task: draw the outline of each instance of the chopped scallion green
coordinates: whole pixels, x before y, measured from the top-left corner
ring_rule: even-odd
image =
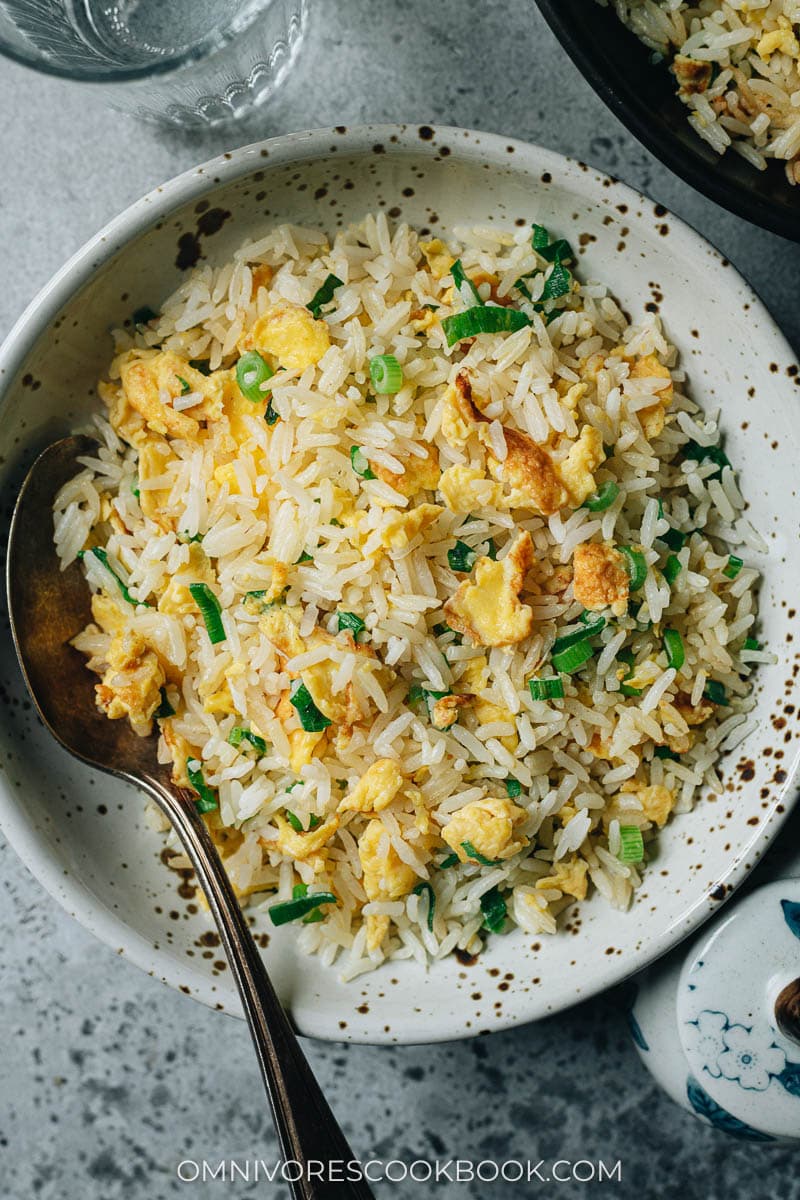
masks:
[[[474,549],[461,540],[457,540],[454,547],[448,550],[447,555],[449,565],[452,571],[467,572],[471,571],[478,557],[478,551]]]
[[[158,707],[153,714],[156,719],[163,719],[175,715],[175,710],[170,703],[165,686],[160,688],[161,701]]]
[[[465,275],[462,264],[459,258],[451,265],[451,274],[456,288],[462,298],[462,301],[468,304],[473,303],[477,305],[484,304],[477,289],[470,279]]]
[[[695,441],[689,441],[683,449],[684,458],[694,460],[698,462],[711,461],[717,466],[716,476],[721,475],[723,467],[731,465],[729,460],[719,445],[701,446]]]
[[[218,598],[207,584],[201,582],[189,583],[189,590],[202,615],[211,644],[216,644],[226,640],[226,635],[221,617],[221,608]]]
[[[298,885],[305,889],[305,893],[297,893],[292,900],[272,905],[268,911],[273,925],[278,926],[289,923],[314,912],[322,905],[339,903],[333,893],[325,892],[307,894],[307,885]]]
[[[302,822],[292,810],[285,809],[284,814],[287,821],[293,830],[297,833],[305,832]]]
[[[201,763],[194,759],[188,759],[186,765],[186,771],[191,787],[197,794],[198,798],[195,802],[198,811],[202,814],[218,809],[219,805],[216,791],[205,783]]]
[[[600,632],[606,626],[606,618],[601,614],[585,612],[580,617],[582,627],[557,637],[551,649],[553,655],[559,654],[570,646],[589,638]]]
[[[451,346],[464,339],[473,337],[482,333],[514,332],[531,324],[530,319],[525,314],[516,309],[494,305],[479,305],[443,318],[441,324],[446,336],[447,344]]]
[[[671,528],[662,535],[660,540],[666,543],[669,548],[676,552],[682,549],[690,534]]]
[[[476,850],[471,841],[463,841],[461,846],[467,856],[484,866],[492,866],[497,865],[503,860],[497,859],[492,860],[486,857]]]
[[[642,552],[629,546],[620,546],[619,550],[625,556],[625,564],[629,577],[629,588],[631,592],[638,590],[645,582],[647,575],[647,564]]]
[[[673,751],[667,745],[660,745],[655,747],[653,757],[660,759],[679,761],[680,755]]]
[[[530,693],[533,700],[538,701],[543,701],[551,699],[560,699],[564,697],[564,690],[563,681],[559,675],[551,677],[541,678],[531,678],[528,682]]]
[[[349,630],[352,634],[355,641],[359,634],[365,630],[365,621],[355,614],[350,612],[345,612],[341,610],[337,612],[337,625],[338,631]]]
[[[449,854],[437,865],[439,869],[444,870],[449,869],[458,864],[460,860],[458,854],[454,852]]]
[[[637,826],[623,825],[620,828],[620,846],[618,854],[620,861],[627,863],[636,863],[642,861],[644,854],[644,846],[641,831]]]
[[[565,239],[560,238],[546,246],[539,249],[539,253],[549,262],[568,262],[574,259],[574,253],[569,243]]]
[[[742,559],[735,555],[730,555],[727,564],[722,570],[723,575],[732,580],[736,578],[744,564]]]
[[[745,650],[753,650],[757,651],[761,649],[761,646],[758,640],[753,637],[749,636],[746,637],[742,648]]]
[[[496,885],[481,896],[480,905],[484,917],[483,925],[490,933],[501,933],[507,916],[507,904]]]
[[[296,710],[302,729],[308,732],[320,732],[330,726],[331,722],[318,708],[301,679],[295,681],[290,692],[290,702]]]
[[[332,301],[334,291],[339,287],[343,286],[343,281],[333,274],[329,274],[323,283],[306,306],[316,320],[320,318],[322,308]]]
[[[725,687],[720,681],[709,679],[706,683],[703,695],[714,704],[721,706],[728,706],[729,704]]]
[[[682,569],[682,565],[675,553],[668,556],[663,569],[663,574],[667,583],[672,586],[680,573]]]
[[[265,754],[267,749],[267,742],[261,737],[245,727],[241,726],[234,726],[228,735],[227,742],[232,746],[237,747],[243,742],[247,742],[261,755]]]
[[[679,671],[685,662],[685,650],[683,640],[679,632],[673,629],[664,629],[663,639],[665,652],[667,659],[668,667]]]
[[[124,599],[133,606],[142,605],[146,607],[153,607],[146,601],[138,600],[132,597],[127,586],[111,563],[107,551],[101,547],[93,547],[90,552],[106,569],[114,579]]]
[[[181,395],[186,395],[191,391],[191,387],[187,380],[177,374],[176,377],[181,385]]]
[[[634,659],[633,652],[629,649],[624,649],[617,653],[617,660],[626,665],[628,669],[620,684],[620,689],[621,694],[627,697],[636,697],[642,694],[642,689],[626,683],[625,681],[633,676],[634,672]]]
[[[534,250],[540,252],[550,244],[550,234],[546,227],[537,224],[533,224],[532,229],[531,245]]]
[[[521,795],[522,789],[521,783],[516,779],[510,776],[506,778],[505,783],[506,792],[509,799],[516,799]]]
[[[350,447],[350,458],[352,467],[355,473],[363,479],[368,480],[374,479],[375,475],[370,466],[369,461],[361,448],[355,445]]]
[[[609,508],[614,502],[619,494],[619,485],[614,481],[609,480],[602,484],[598,491],[587,498],[584,502],[583,507],[593,512],[603,511]]]
[[[369,366],[370,379],[376,395],[393,395],[400,391],[403,384],[403,370],[396,357],[389,354],[380,354],[370,359]]]
[[[412,893],[419,896],[424,893],[428,896],[427,923],[428,930],[432,932],[436,905],[436,898],[434,890],[430,883],[422,881],[412,889]]]
[[[595,651],[588,639],[576,642],[557,654],[552,655],[553,665],[558,672],[571,673],[577,670],[592,657]]]
[[[253,350],[241,355],[236,366],[236,375],[237,383],[242,394],[250,401],[256,403],[263,401],[267,397],[261,385],[271,378],[274,373],[271,367],[257,351]]]

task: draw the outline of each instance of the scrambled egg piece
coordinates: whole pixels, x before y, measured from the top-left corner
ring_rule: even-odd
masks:
[[[679,91],[684,95],[690,95],[704,92],[707,88],[712,76],[712,63],[700,61],[684,55],[678,54],[674,57],[672,68],[679,85]]]
[[[296,861],[303,861],[320,850],[337,832],[339,824],[338,817],[334,814],[313,830],[298,832],[293,829],[283,816],[276,814],[274,820],[279,829],[278,844],[280,851]]]
[[[454,465],[445,470],[438,481],[438,488],[444,498],[446,506],[455,513],[469,513],[478,508],[489,507],[497,507],[502,501],[502,488],[500,484],[485,477],[479,468],[468,466]]]
[[[573,556],[573,592],[575,599],[590,611],[598,611],[610,605],[615,615],[623,615],[626,610],[629,594],[629,579],[622,554],[613,547],[596,543],[583,543],[575,548]]]
[[[455,694],[451,693],[441,697],[434,702],[430,709],[431,723],[437,730],[446,731],[457,721],[460,708],[469,702],[470,697],[463,694]]]
[[[585,899],[587,892],[587,877],[588,865],[586,861],[574,857],[568,861],[561,861],[555,865],[552,875],[538,880],[535,886],[539,890],[554,888],[579,900]]]
[[[171,579],[158,601],[158,611],[179,616],[197,613],[197,605],[189,590],[189,584],[196,582],[205,583],[212,588],[216,587],[216,578],[208,557],[198,543],[193,543],[188,546],[189,560]]]
[[[310,732],[298,727],[299,724],[296,711],[291,703],[288,690],[282,693],[275,710],[275,716],[285,727],[290,726],[286,732],[290,747],[289,766],[298,775],[303,767],[309,765],[318,749],[323,751],[327,743],[326,730],[318,732]]]
[[[387,519],[383,528],[381,541],[384,547],[394,550],[404,550],[418,534],[431,525],[443,510],[441,506],[428,503],[423,503],[406,512],[398,512]]]
[[[665,424],[665,414],[674,397],[674,389],[669,369],[659,362],[655,355],[650,354],[638,358],[631,368],[630,378],[657,378],[669,380],[669,384],[658,392],[658,397],[654,404],[638,410],[637,415],[645,435],[649,439],[656,437],[662,432]]]
[[[464,372],[459,372],[453,384],[448,385],[443,398],[441,425],[442,434],[450,446],[457,449],[463,448],[479,422],[486,420],[474,404],[472,400],[471,386],[468,378]]]
[[[419,247],[428,264],[431,273],[436,279],[440,279],[449,274],[453,261],[453,256],[441,239],[436,238],[426,242],[420,242]]]
[[[410,454],[404,461],[405,472],[398,474],[378,464],[373,464],[372,469],[377,477],[403,495],[410,499],[422,491],[434,490],[437,486],[439,478],[439,469],[438,452],[434,446],[424,446],[425,458]]]
[[[388,915],[371,913],[365,919],[367,932],[366,943],[367,951],[370,952],[379,949],[389,929],[390,923],[390,919]]]
[[[620,792],[626,794],[635,794],[641,804],[644,814],[649,821],[653,822],[660,828],[664,826],[677,800],[674,791],[662,785],[645,786],[635,780],[630,780],[621,786]]]
[[[771,55],[777,51],[781,52],[794,59],[800,58],[800,44],[794,32],[791,21],[784,15],[779,15],[777,19],[778,29],[764,34],[759,41],[756,47],[756,52],[763,61],[768,62]]]
[[[188,361],[171,351],[132,349],[118,356],[112,365],[112,373],[120,373],[121,389],[111,389],[100,393],[109,405],[111,423],[128,440],[135,440],[143,424],[157,434],[193,441],[197,439],[200,428],[198,413],[205,419],[217,419],[222,413],[222,395],[223,381],[219,372],[207,377],[189,365]],[[177,398],[184,392],[183,380],[189,385],[189,390],[203,397],[202,404],[190,412],[175,410],[170,403],[164,403],[162,397]],[[140,415],[144,422],[132,421],[130,409]]]
[[[454,813],[442,830],[442,837],[463,862],[469,861],[470,856],[462,844],[468,842],[481,855],[490,860],[509,858],[522,849],[525,844],[523,840],[514,840],[514,826],[526,816],[525,811],[504,798],[487,797],[469,803]]]
[[[298,631],[298,619],[301,609],[282,606],[267,610],[260,619],[259,627],[276,649],[287,658],[291,658],[304,652],[306,646]]]
[[[472,708],[479,726],[500,722],[516,725],[514,715],[504,706],[498,705],[491,701],[479,697],[475,697],[472,704]],[[500,743],[512,754],[517,750],[519,742],[518,734],[514,733],[499,738]]]
[[[715,709],[713,704],[701,702],[693,707],[689,697],[679,692],[674,701],[674,706],[676,710],[690,728],[702,724],[714,714]]]
[[[507,555],[501,562],[485,557],[478,558],[474,570],[475,582],[463,581],[452,598],[445,603],[444,610],[447,621],[451,628],[469,637],[475,643],[486,646],[502,646],[515,644],[530,635],[533,624],[533,613],[531,608],[520,601],[519,596],[523,586],[525,575],[533,560],[533,548],[530,534],[526,531],[518,534]]]
[[[287,302],[271,305],[242,339],[241,348],[245,350],[254,349],[275,359],[280,366],[287,370],[301,372],[321,359],[330,346],[330,335],[325,321],[315,319],[306,308]]]
[[[114,634],[105,656],[107,667],[100,683],[95,686],[98,707],[111,719],[129,718],[133,730],[140,736],[147,736],[151,731],[151,718],[161,702],[161,693],[166,677],[158,656],[136,632],[129,630]]]
[[[161,733],[172,760],[171,776],[173,781],[177,786],[187,788],[191,786],[187,770],[187,764],[190,759],[198,759],[198,754],[185,737],[174,731],[172,719],[167,719],[161,722]]]
[[[508,503],[513,507],[529,507],[545,516],[554,515],[566,501],[567,495],[555,466],[548,453],[526,434],[508,427],[503,427],[506,446],[506,458],[501,462],[492,455],[484,426],[481,432],[481,439],[489,450],[488,460],[490,472],[509,487]]]
[[[387,829],[378,817],[370,820],[358,841],[358,852],[363,872],[363,885],[368,898],[372,900],[392,900],[401,898],[410,892],[418,878],[414,870],[400,858],[390,840]],[[387,845],[386,854],[380,854],[381,843],[385,837]]]
[[[167,441],[159,437],[152,437],[143,441],[139,447],[138,472],[140,490],[139,503],[143,514],[166,530],[173,529],[175,522],[169,510],[170,488],[148,489],[142,485],[165,474],[174,458]]]
[[[564,460],[559,465],[557,470],[573,504],[578,508],[597,489],[593,473],[605,459],[602,437],[598,429],[585,424],[577,441],[573,444]]]
[[[404,786],[404,777],[394,761],[390,759],[379,759],[370,766],[350,793],[343,798],[338,807],[338,811],[371,812],[380,812],[392,802]]]

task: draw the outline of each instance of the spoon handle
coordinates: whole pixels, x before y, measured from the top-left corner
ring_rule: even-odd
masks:
[[[239,992],[259,1061],[284,1160],[292,1163],[291,1172],[301,1177],[289,1185],[295,1200],[328,1200],[334,1196],[343,1200],[370,1200],[374,1195],[363,1179],[346,1180],[349,1173],[360,1171],[359,1164],[319,1087],[269,979],[264,963],[215,847],[191,795],[150,776],[145,784],[173,825],[191,861],[215,919]],[[331,1162],[338,1164],[334,1173],[328,1169]]]

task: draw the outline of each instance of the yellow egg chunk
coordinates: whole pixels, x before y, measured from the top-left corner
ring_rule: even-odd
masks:
[[[650,354],[638,358],[631,368],[630,379],[651,378],[670,380],[666,387],[659,389],[655,403],[639,410],[636,413],[646,437],[652,439],[661,433],[665,424],[665,413],[674,398],[674,390],[670,371],[654,355]]]
[[[564,460],[557,466],[557,471],[569,494],[570,500],[575,507],[579,507],[597,489],[593,473],[605,459],[601,433],[594,426],[584,425],[577,441],[573,444]]]
[[[311,831],[296,832],[282,815],[276,814],[274,820],[279,830],[278,844],[281,851],[296,861],[303,861],[320,850],[337,832],[339,824],[338,818],[335,814]]]
[[[612,546],[595,543],[584,543],[576,547],[573,556],[573,591],[575,598],[588,610],[597,611],[610,606],[615,615],[623,615],[626,610],[629,594],[629,577],[622,554]]]
[[[452,511],[460,514],[471,513],[477,508],[488,507],[498,507],[502,502],[502,488],[500,484],[486,477],[480,468],[470,466],[454,465],[444,471],[438,481],[438,488],[444,498],[446,506]]]
[[[306,644],[299,634],[299,614],[297,610],[283,606],[278,606],[269,610],[262,615],[259,622],[260,629],[281,654],[287,658],[291,658],[304,652]]]
[[[472,848],[488,860],[507,859],[524,847],[524,840],[514,840],[514,826],[526,817],[525,811],[504,798],[485,797],[471,802],[455,812],[442,830],[442,837],[463,863],[470,860],[470,853],[464,848],[464,843],[469,843]]]
[[[479,558],[474,569],[475,583],[465,580],[443,607],[446,619],[451,628],[470,638],[473,643],[486,646],[504,646],[518,643],[530,635],[533,627],[533,610],[519,600],[526,573],[533,560],[533,549],[530,535],[526,530],[518,535],[506,557],[501,562],[485,557]]]
[[[439,468],[438,453],[435,448],[426,446],[424,458],[410,453],[402,460],[405,470],[400,474],[374,463],[372,469],[377,477],[408,498],[412,498],[420,492],[434,490],[439,480]]]
[[[217,584],[216,577],[208,557],[199,543],[191,543],[188,548],[188,563],[180,569],[170,580],[158,601],[158,608],[160,612],[176,615],[196,614],[197,605],[189,590],[189,584],[197,582],[204,583],[213,589]]]
[[[405,781],[402,774],[394,761],[389,759],[379,759],[370,766],[350,793],[343,798],[338,807],[338,811],[369,812],[379,812],[391,804],[403,787]]]
[[[134,349],[121,354],[112,365],[112,371],[119,373],[124,398],[133,410],[142,416],[147,426],[158,434],[192,441],[197,439],[200,429],[199,418],[215,420],[222,414],[223,381],[221,373],[207,376],[189,365],[188,361],[171,351]],[[172,407],[172,401],[186,392],[186,384],[190,392],[202,398],[192,410],[179,411]]]
[[[624,794],[634,794],[639,801],[645,816],[660,828],[664,826],[676,802],[676,796],[674,791],[662,785],[656,785],[644,786],[633,779],[620,786],[620,792]]]
[[[431,273],[435,279],[440,279],[449,274],[454,259],[447,247],[441,239],[435,238],[425,242],[420,242],[419,247],[429,267]]]
[[[585,899],[588,886],[587,877],[588,865],[586,861],[574,857],[570,860],[557,863],[551,875],[538,880],[535,886],[539,890],[554,888],[573,896],[577,899]]]
[[[133,729],[140,737],[149,735],[151,728],[151,718],[161,702],[161,689],[165,682],[165,674],[158,656],[136,632],[127,630],[114,636],[106,653],[107,670],[95,688],[98,707],[111,719],[129,718]]]
[[[175,517],[169,510],[169,499],[172,487],[158,488],[149,488],[147,484],[167,473],[170,464],[176,461],[166,440],[158,437],[149,437],[139,445],[138,475],[139,483],[139,504],[144,515],[165,529],[175,529]]]
[[[369,900],[392,900],[401,898],[409,893],[419,878],[411,866],[403,861],[390,841],[388,830],[379,818],[370,820],[358,841],[358,851],[363,873],[363,886]],[[385,839],[386,851],[381,851]]]
[[[390,923],[389,915],[372,913],[367,915],[366,920],[367,936],[366,943],[367,951],[372,952],[379,949],[389,929]]]
[[[404,550],[416,536],[433,523],[442,511],[441,506],[428,503],[423,503],[407,512],[398,512],[387,519],[382,530],[382,544],[387,548],[395,550]]]
[[[271,306],[255,323],[242,341],[242,348],[246,350],[253,349],[274,359],[278,365],[286,370],[301,372],[321,359],[330,346],[330,335],[325,321],[315,319],[306,308],[287,302],[282,302]]]

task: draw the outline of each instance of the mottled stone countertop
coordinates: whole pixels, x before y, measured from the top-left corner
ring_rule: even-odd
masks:
[[[307,127],[387,120],[444,123],[493,130],[536,142],[591,162],[650,194],[709,236],[759,291],[796,346],[800,346],[800,249],[731,216],[696,194],[656,162],[609,113],[563,54],[529,0],[437,1],[314,0],[312,25],[293,74],[273,102],[246,125],[189,137],[133,123],[105,109],[99,97],[0,60],[1,112],[0,234],[3,248],[0,330],[2,336],[34,293],[83,241],[142,192],[195,163],[246,141]],[[96,941],[60,911],[4,844],[0,849],[2,888],[0,1127],[0,1195],[8,1200],[162,1200],[175,1196],[279,1195],[274,1185],[181,1184],[175,1170],[181,1159],[274,1158],[275,1142],[245,1026],[162,987]],[[728,1200],[800,1196],[800,1171],[791,1152],[734,1142],[688,1117],[661,1093],[640,1064],[625,1031],[619,992],[612,992],[546,1022],[479,1040],[432,1047],[384,1048],[306,1043],[310,1059],[356,1148],[379,1158],[622,1159],[622,1183],[381,1185],[378,1197],[559,1195],[564,1200],[600,1190],[622,1197]]]

